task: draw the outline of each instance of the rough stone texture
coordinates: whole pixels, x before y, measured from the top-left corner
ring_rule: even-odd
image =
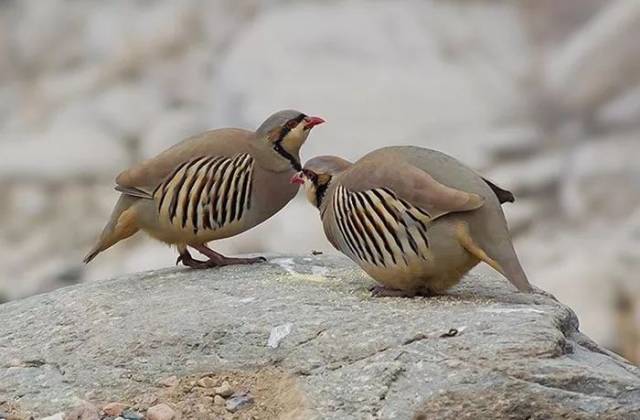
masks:
[[[447,296],[411,299],[369,297],[370,280],[343,257],[303,257],[272,257],[268,264],[200,271],[170,268],[66,288],[0,306],[0,401],[17,402],[21,410],[41,416],[71,409],[82,399],[94,402],[123,401],[158,387],[163,378],[214,371],[253,370],[273,366],[295,377],[309,409],[304,418],[359,418],[406,419],[414,416],[430,418],[476,418],[480,416],[518,418],[638,418],[640,414],[640,370],[603,349],[578,331],[578,320],[570,309],[543,295],[517,294],[506,281],[480,267]],[[291,322],[291,333],[282,339],[276,349],[266,346],[272,329]],[[455,328],[461,333],[448,338],[445,333]]]

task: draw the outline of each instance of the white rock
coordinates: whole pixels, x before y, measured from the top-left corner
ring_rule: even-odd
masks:
[[[282,340],[288,336],[291,332],[293,325],[292,323],[287,323],[285,324],[279,325],[273,328],[270,333],[268,340],[267,346],[273,348],[277,348]]]
[[[508,4],[475,6],[464,3],[380,1],[371,3],[364,2],[299,4],[277,9],[258,17],[252,26],[236,40],[221,68],[215,86],[214,114],[218,123],[255,127],[269,114],[277,109],[293,108],[324,117],[329,123],[313,133],[304,151],[306,157],[333,151],[348,158],[358,157],[368,150],[385,145],[410,142],[441,149],[472,163],[482,159],[482,148],[472,135],[479,128],[486,128],[500,116],[511,115],[523,104],[515,77],[523,71],[527,46],[516,10]]]
[[[640,207],[640,165],[637,160],[640,155],[640,141],[638,141],[638,133],[633,133],[627,136],[614,136],[604,139],[598,139],[579,145],[568,162],[566,174],[563,178],[561,189],[561,204],[564,211],[573,221],[584,220],[591,218],[618,219],[629,216],[636,208]]]
[[[0,177],[33,179],[50,181],[68,178],[83,178],[101,176],[114,177],[128,160],[127,155],[116,139],[110,136],[100,127],[79,121],[72,125],[52,125],[47,131],[33,134],[33,137],[19,141],[5,142],[0,143]]]
[[[77,35],[82,26],[81,21],[86,12],[85,4],[78,4],[77,7],[69,8],[64,0],[53,0],[41,4],[31,1],[22,1],[17,4],[17,16],[13,19],[12,40],[15,46],[13,50],[21,64],[26,64],[40,70],[62,66],[78,56],[81,52],[81,38]],[[9,5],[3,5],[3,13],[5,12],[4,8]]]
[[[497,184],[514,192],[523,191],[534,193],[543,191],[554,184],[559,183],[566,164],[567,159],[564,153],[556,152],[550,152],[541,154],[521,162],[505,163],[487,171],[483,175]]]
[[[192,135],[205,131],[209,127],[201,116],[199,111],[195,109],[182,109],[184,110],[171,111],[164,113],[158,120],[151,123],[149,128],[143,135],[141,144],[142,152],[145,158],[152,157],[182,140]]]
[[[600,12],[579,30],[572,34],[568,41],[554,52],[547,69],[547,81],[550,89],[555,92],[556,96],[569,111],[589,112],[627,90],[636,87],[640,78],[640,72],[637,67],[636,58],[640,52],[640,44],[635,41],[640,35],[640,3],[635,1],[617,0],[607,2]],[[616,73],[616,77],[610,76]]]
[[[137,137],[148,127],[156,122],[161,114],[161,111],[166,104],[160,92],[152,87],[141,83],[122,83],[106,91],[95,98],[97,111],[102,121],[126,136]]]

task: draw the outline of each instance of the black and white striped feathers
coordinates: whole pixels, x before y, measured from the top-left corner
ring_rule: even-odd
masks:
[[[367,263],[382,267],[388,267],[393,265],[408,264],[408,259],[416,258],[428,259],[429,245],[427,226],[431,218],[428,213],[399,198],[394,192],[387,188],[379,188],[356,192],[352,192],[341,186],[336,186],[331,203],[340,240],[345,246],[342,252],[349,253],[352,259],[357,259],[361,263]]]
[[[252,177],[255,160],[248,154],[238,154],[231,158],[223,157],[201,157],[186,162],[179,166],[155,189],[153,196],[160,220],[168,223],[179,229],[190,229],[195,235],[201,230],[215,230],[241,220],[245,212],[251,208]]]

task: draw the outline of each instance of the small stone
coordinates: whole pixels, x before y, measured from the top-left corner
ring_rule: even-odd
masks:
[[[111,416],[115,417],[120,416],[127,407],[125,404],[117,402],[113,402],[104,406],[102,410],[107,416]]]
[[[41,420],[65,420],[64,413],[57,413],[53,415],[48,417],[41,418]]]
[[[243,393],[237,393],[232,395],[226,402],[226,409],[233,413],[254,403],[254,398],[247,392]]]
[[[229,397],[233,395],[234,391],[230,384],[226,381],[224,381],[221,386],[215,388],[214,391],[216,394],[221,396],[225,398]]]
[[[207,388],[211,388],[215,386],[216,382],[213,378],[209,377],[204,377],[199,380],[198,379],[197,385],[200,387]]]
[[[226,400],[221,396],[220,395],[216,395],[213,400],[213,404],[216,406],[223,406],[226,404]]]
[[[144,416],[141,414],[137,412],[128,410],[126,410],[121,413],[121,417],[122,417],[126,420],[143,420]]]
[[[70,413],[65,416],[65,420],[99,420],[100,416],[97,408],[92,404],[84,401],[81,405],[73,409]]]
[[[147,414],[147,420],[172,420],[176,418],[176,412],[170,407],[166,404],[162,403],[148,409]]]
[[[268,339],[267,346],[271,348],[277,348],[282,340],[288,336],[291,332],[293,325],[292,323],[288,323],[279,325],[271,329],[270,335]]]
[[[172,376],[165,378],[158,381],[159,384],[166,387],[173,387],[177,385],[179,381],[177,377],[175,376]]]

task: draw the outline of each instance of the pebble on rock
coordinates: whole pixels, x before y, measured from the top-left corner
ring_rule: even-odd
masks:
[[[176,412],[170,407],[166,404],[162,403],[148,409],[147,414],[147,420],[174,420],[176,417]]]
[[[125,404],[117,402],[111,402],[113,403],[106,404],[103,408],[102,410],[107,416],[116,417],[120,416],[127,407]]]
[[[254,403],[254,398],[247,391],[242,393],[237,393],[232,395],[226,402],[226,409],[231,412],[234,413],[239,410],[250,405]]]
[[[216,395],[213,400],[213,404],[216,406],[225,406],[226,402],[226,401],[222,396],[218,395]]]
[[[221,386],[215,388],[214,391],[216,394],[221,396],[225,398],[229,397],[233,395],[234,391],[230,384],[226,381],[224,381]]]
[[[82,404],[75,408],[68,414],[64,418],[67,420],[100,420],[100,416],[97,408],[92,404],[87,402],[83,402]]]
[[[144,416],[141,414],[137,412],[133,411],[127,411],[129,410],[121,412],[121,416],[126,420],[143,420]]]
[[[213,378],[209,377],[204,377],[199,380],[198,379],[197,385],[204,388],[211,388],[215,386],[216,382]]]

